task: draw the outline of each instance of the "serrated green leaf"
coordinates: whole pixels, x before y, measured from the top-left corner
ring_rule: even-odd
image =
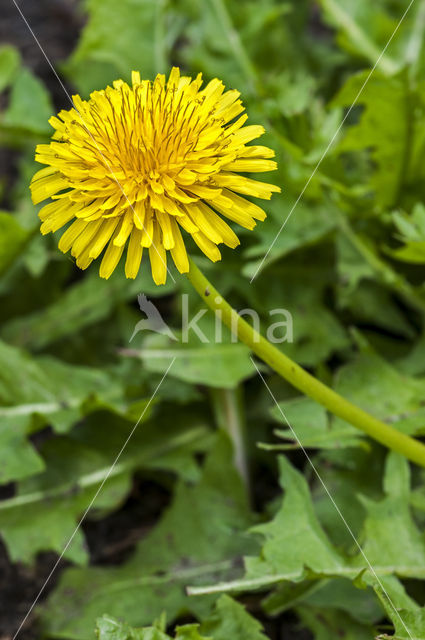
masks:
[[[251,557],[246,558],[246,581],[261,582],[265,576],[275,577],[276,581],[287,580],[297,581],[303,577],[306,567],[318,574],[325,572],[338,574],[344,570],[345,560],[331,545],[315,516],[307,484],[303,476],[292,467],[285,457],[279,458],[282,485],[285,489],[285,496],[281,509],[271,522],[256,527],[252,530],[264,537],[261,556],[257,558]]]
[[[243,606],[227,596],[221,596],[215,604],[214,611],[200,624],[188,624],[175,627],[175,640],[265,640],[265,636],[262,630],[262,625],[246,611]],[[134,628],[107,615],[97,619],[96,634],[99,640],[171,640],[170,636],[165,633],[161,618],[150,627]]]
[[[249,591],[268,588],[286,581],[295,582],[323,577],[344,577],[355,581],[365,571],[372,576],[391,577],[395,574],[406,577],[425,578],[425,541],[413,521],[409,511],[406,481],[406,460],[397,454],[392,453],[388,456],[385,487],[387,495],[382,501],[373,503],[369,500],[362,499],[369,514],[365,521],[359,538],[364,541],[362,547],[354,557],[349,558],[333,546],[317,519],[306,480],[285,458],[280,457],[281,481],[286,490],[282,505],[273,519],[268,523],[255,527],[252,531],[264,536],[260,556],[245,558],[245,574],[243,578],[230,582],[190,589],[192,594],[200,594],[230,591]],[[392,517],[397,535],[393,537]],[[398,474],[396,481],[392,477],[394,473]]]
[[[228,596],[224,595],[217,600],[213,613],[201,624],[201,632],[215,640],[227,640],[230,638],[233,640],[266,640],[261,623],[249,614],[241,604]]]
[[[380,573],[380,567],[393,567],[393,572],[400,575],[416,577],[425,577],[425,542],[423,533],[419,531],[411,516],[409,503],[410,477],[408,462],[399,454],[393,452],[388,454],[384,479],[385,498],[379,502],[363,497],[361,499],[367,511],[367,516],[363,526],[362,538],[366,540],[363,546],[363,551],[376,572]],[[361,557],[358,564],[364,564]]]
[[[408,109],[406,95],[406,85],[402,76],[386,77],[375,72],[365,85],[358,99],[358,103],[364,107],[358,123],[348,127],[344,136],[337,146],[337,152],[360,151],[371,148],[371,156],[377,167],[369,171],[370,177],[369,184],[376,194],[376,199],[382,207],[390,206],[395,203],[403,178],[404,159],[408,142],[408,121],[412,117]],[[333,101],[333,105],[350,106],[358,95],[367,77],[366,71],[350,77]]]
[[[156,623],[153,627],[134,628],[124,622],[118,620],[106,614],[96,620],[96,637],[100,640],[169,640],[170,638]]]
[[[393,214],[393,220],[399,232],[397,236],[404,244],[404,246],[388,251],[390,255],[399,260],[416,264],[423,264],[425,261],[425,208],[422,203],[417,203],[414,207],[410,216],[404,215],[398,212]]]
[[[404,588],[400,582],[394,579],[390,582],[386,581],[384,585],[378,584],[376,580],[371,582],[389,618],[394,624],[395,631],[394,635],[388,635],[385,633],[378,635],[376,640],[425,640],[425,608],[421,608],[412,598],[408,596]]]

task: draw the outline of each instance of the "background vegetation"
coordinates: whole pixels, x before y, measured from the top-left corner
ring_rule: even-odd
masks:
[[[57,239],[39,236],[37,213],[28,196],[35,144],[50,138],[49,115],[70,103],[12,3],[5,10],[0,65],[2,170],[0,228],[0,291],[2,324],[0,334],[0,526],[2,541],[2,638],[12,637],[142,411],[143,419],[20,634],[21,639],[92,640],[96,623],[100,640],[188,639],[257,640],[275,638],[368,640],[375,637],[425,638],[425,473],[371,442],[264,370],[271,388],[330,493],[318,479],[252,365],[247,348],[236,344],[204,345],[194,338],[183,349],[152,403],[148,402],[169,364],[174,345],[166,337],[140,332],[131,344],[137,358],[124,354],[136,323],[141,318],[135,298],[140,291],[152,297],[169,325],[179,332],[181,292],[189,293],[193,313],[200,305],[183,276],[154,287],[146,265],[136,282],[126,281],[120,267],[108,283],[99,279],[95,265],[84,273],[57,250]],[[255,307],[267,321],[269,308],[287,308],[294,318],[294,343],[283,347],[289,355],[358,404],[409,434],[425,434],[425,290],[423,285],[425,256],[425,1],[415,0],[266,260],[264,269],[251,285],[249,281],[409,5],[403,0],[198,0],[87,0],[83,3],[21,2],[21,7],[68,90],[85,96],[137,68],[147,79],[177,63],[190,75],[202,71],[206,80],[217,76],[242,92],[251,122],[267,126],[266,144],[276,149],[282,193],[267,204],[268,220],[243,236],[240,250],[224,252],[222,263],[198,262],[236,308]],[[242,425],[247,435],[251,487],[247,490],[234,467],[232,448],[223,426]],[[185,587],[218,586],[202,595],[187,595]],[[163,358],[150,358],[149,348],[163,349]],[[367,563],[338,510],[363,548]],[[205,332],[212,329],[211,318],[204,318]]]

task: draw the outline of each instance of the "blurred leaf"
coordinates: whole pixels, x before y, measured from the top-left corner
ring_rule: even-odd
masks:
[[[336,448],[358,446],[361,440],[361,436],[358,431],[350,425],[342,426],[338,430],[333,427],[328,418],[326,409],[310,398],[304,397],[298,397],[291,400],[279,403],[279,407],[275,405],[271,410],[272,415],[276,421],[285,424],[286,429],[274,430],[277,436],[285,440],[290,440],[288,444],[264,445],[269,450],[281,450],[299,447],[298,440],[304,448]]]
[[[42,471],[44,467],[44,462],[33,446],[27,439],[27,435],[28,429],[27,425],[28,421],[25,417],[20,416],[10,420],[0,414],[1,419],[0,434],[0,457],[1,461],[0,478],[2,484],[28,476]]]
[[[400,241],[404,243],[404,246],[392,250],[388,250],[392,257],[402,261],[418,264],[425,264],[425,206],[421,203],[417,203],[414,207],[410,216],[397,212],[393,214],[393,220],[399,232],[397,236]]]
[[[0,342],[0,416],[1,420],[0,435],[0,482],[6,482],[33,474],[42,468],[38,457],[32,449],[25,441],[25,436],[33,429],[41,429],[46,423],[52,425],[59,431],[65,431],[84,414],[94,408],[99,401],[117,411],[126,411],[126,405],[123,401],[121,388],[108,374],[92,368],[72,366],[51,357],[35,359],[25,352]]]
[[[0,531],[7,545],[12,561],[31,562],[39,551],[53,550],[59,554],[63,551],[77,524],[78,520],[95,498],[89,517],[95,517],[120,505],[130,490],[132,473],[137,469],[149,468],[177,470],[183,477],[188,476],[193,452],[202,450],[207,429],[201,424],[192,424],[186,419],[183,423],[174,416],[173,422],[162,423],[159,431],[157,421],[146,423],[149,414],[142,412],[142,407],[136,420],[143,422],[134,433],[129,444],[114,467],[110,467],[134,427],[134,423],[121,421],[116,418],[112,421],[100,413],[95,414],[89,423],[75,428],[69,435],[48,439],[40,450],[46,467],[45,471],[19,484],[17,496],[0,502]],[[66,548],[65,557],[74,562],[85,564],[87,560],[87,552],[82,531],[79,529],[73,542]]]
[[[66,570],[62,575],[59,586],[42,609],[46,634],[74,639],[89,640],[92,621],[107,610],[111,615],[121,617],[133,625],[149,624],[165,610],[170,623],[181,613],[191,611],[198,615],[208,614],[214,598],[188,598],[185,594],[185,585],[213,579],[227,578],[238,573],[238,559],[240,555],[256,548],[254,541],[244,532],[251,521],[244,491],[238,473],[233,466],[233,455],[229,443],[222,437],[207,460],[203,474],[198,484],[190,486],[180,482],[177,487],[173,504],[166,511],[158,525],[138,545],[136,551],[127,563],[118,568],[104,568],[96,567]]]
[[[13,81],[16,75],[20,65],[20,54],[18,49],[10,45],[7,44],[0,47],[0,92],[9,86]]]
[[[245,295],[249,295],[251,308],[269,314],[272,309],[283,309],[290,313],[292,328],[292,339],[288,339],[280,346],[286,355],[304,366],[316,366],[319,362],[326,361],[332,354],[349,346],[349,341],[345,330],[334,313],[329,309],[326,298],[326,290],[332,284],[333,274],[330,262],[331,254],[328,245],[302,251],[288,257],[283,263],[261,271],[250,287]],[[244,292],[248,289],[245,285]]]
[[[197,325],[201,333],[199,337],[193,329],[188,326],[187,340],[182,333],[182,341],[173,341],[165,335],[150,336],[145,339],[141,350],[123,350],[122,354],[140,358],[148,371],[164,373],[175,359],[170,371],[170,376],[195,384],[204,384],[212,387],[227,388],[234,388],[243,380],[253,375],[255,368],[250,358],[250,349],[240,342],[230,342],[230,335],[226,328],[220,326],[218,335],[213,317],[208,310],[208,315],[200,319]],[[189,317],[189,321],[196,319],[195,315]]]
[[[312,494],[315,510],[320,522],[330,539],[336,547],[343,550],[348,554],[352,553],[353,539],[350,531],[359,539],[366,512],[365,508],[358,495],[364,495],[372,499],[382,499],[382,479],[385,451],[378,445],[371,443],[367,449],[363,447],[340,449],[328,449],[315,458],[315,463],[325,486],[321,482],[315,482],[312,486]],[[344,522],[330,499],[326,488],[334,499],[344,517]],[[348,531],[345,521],[350,529]]]
[[[80,92],[85,96],[95,89],[100,90],[120,76],[127,81],[132,70],[140,70],[145,78],[150,78],[157,72],[165,73],[168,69],[167,53],[171,44],[168,31],[163,24],[166,18],[167,0],[121,0],[118,12],[116,3],[112,0],[87,0],[86,5],[88,20],[82,32],[79,43],[65,67],[66,73],[77,86]]]
[[[425,413],[423,403],[425,380],[411,377],[399,371],[375,353],[365,353],[357,356],[354,361],[341,367],[336,374],[334,387],[336,391],[376,417],[391,423],[402,431],[411,434],[421,434],[425,426]],[[341,428],[344,423],[340,418],[332,417],[334,428]]]
[[[151,281],[151,277],[146,268],[136,281],[122,279],[121,274],[117,273],[107,281],[100,279],[97,272],[93,270],[87,276],[68,287],[64,293],[60,292],[58,298],[48,306],[38,311],[13,319],[3,327],[1,334],[5,339],[14,344],[39,350],[56,341],[79,332],[85,327],[92,325],[108,316],[118,304],[132,298],[136,299],[138,292],[143,292],[158,295],[158,287]],[[160,290],[162,294],[170,293],[174,288],[172,280]],[[130,338],[132,328],[129,327],[128,338]]]
[[[0,130],[7,130],[15,131],[22,136],[26,133],[32,134],[38,136],[51,134],[52,130],[48,122],[54,111],[50,96],[43,84],[28,68],[22,68],[15,81],[12,87],[9,106],[2,116],[0,123]]]
[[[394,73],[399,66],[396,61],[390,58],[386,52],[382,53],[382,49],[398,24],[389,16],[385,8],[370,4],[367,0],[360,0],[355,3],[345,0],[319,0],[324,12],[324,16],[330,23],[339,29],[339,43],[350,52],[367,59],[373,65],[379,57],[380,67],[386,73]]]
[[[343,637],[346,640],[371,640],[374,636],[374,630],[371,626],[362,624],[355,621],[345,613],[330,609],[326,610],[319,608],[301,606],[303,607],[297,607],[296,611],[300,618],[303,625],[313,632],[315,640],[329,640],[329,638]]]
[[[307,204],[300,201],[293,214],[288,218],[295,201],[288,201],[288,197],[277,197],[270,202],[266,204],[265,208],[269,216],[266,224],[260,226],[256,232],[255,237],[257,243],[245,251],[246,256],[250,258],[263,258],[270,248],[270,252],[261,268],[299,248],[318,242],[336,226],[336,219],[332,214],[332,210],[326,205]],[[252,277],[260,264],[260,260],[249,262],[244,270],[245,275]]]
[[[302,603],[310,606],[319,607],[323,610],[328,608],[337,609],[347,615],[351,618],[363,624],[374,624],[382,618],[382,608],[372,589],[370,587],[366,589],[360,589],[347,580],[340,578],[329,580],[323,580],[321,585],[310,592]]]
[[[19,254],[26,244],[30,236],[30,233],[21,227],[17,220],[10,213],[2,212],[0,210],[0,275],[7,270],[14,260]]]

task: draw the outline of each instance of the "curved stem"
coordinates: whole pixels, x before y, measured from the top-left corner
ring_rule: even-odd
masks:
[[[407,458],[425,468],[425,445],[401,432],[369,414],[349,401],[315,378],[284,354],[257,332],[231,307],[211,284],[190,258],[188,278],[205,303],[216,313],[227,327],[258,356],[280,375],[298,389],[324,406],[332,413],[348,422],[385,446],[402,454]]]

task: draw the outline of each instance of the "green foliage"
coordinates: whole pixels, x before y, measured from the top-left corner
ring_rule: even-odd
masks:
[[[251,361],[249,350],[224,331],[221,343],[215,343],[216,322],[208,311],[198,322],[207,342],[192,332],[182,341],[182,293],[188,294],[189,319],[203,309],[183,277],[174,272],[164,288],[155,286],[145,264],[136,281],[127,281],[120,266],[108,282],[100,279],[94,264],[85,274],[57,250],[57,238],[38,235],[37,209],[29,199],[28,183],[35,170],[34,145],[50,137],[49,116],[70,104],[53,77],[44,81],[24,63],[29,53],[4,44],[0,49],[0,146],[7,163],[0,179],[0,486],[0,533],[10,561],[35,567],[41,552],[64,553],[66,563],[48,597],[40,599],[35,615],[41,638],[91,640],[96,622],[98,640],[258,640],[295,635],[298,629],[314,640],[390,638],[423,640],[425,585],[425,475],[276,378],[267,377],[278,406],[271,399]],[[270,309],[286,309],[293,320],[293,340],[278,347],[345,397],[404,432],[420,437],[425,434],[425,292],[424,281],[425,245],[425,9],[422,0],[415,2],[399,25],[408,4],[399,0],[284,0],[121,0],[84,0],[77,8],[84,18],[74,51],[52,60],[67,88],[84,96],[120,77],[128,81],[133,68],[148,78],[177,64],[190,76],[202,71],[205,81],[218,77],[241,93],[251,123],[265,126],[264,143],[275,149],[279,170],[269,179],[282,187],[282,194],[266,202],[267,220],[241,235],[241,248],[223,251],[223,261],[212,265],[191,249],[211,280],[236,309],[256,308],[263,332],[272,324]],[[139,292],[151,298],[178,341],[135,327],[144,317],[136,304]],[[239,455],[220,431],[244,426],[250,479],[248,492],[233,464]],[[110,521],[118,528],[124,555],[101,556],[111,545],[107,534],[91,539],[91,526],[107,532]],[[149,517],[128,515],[133,502],[149,511],[152,487],[166,496]],[[306,461],[300,441],[316,470]],[[115,467],[110,467],[128,439]]]
[[[128,80],[133,69],[141,70],[146,77],[150,77],[156,72],[165,72],[167,63],[165,57],[172,42],[168,42],[172,33],[163,23],[166,17],[165,12],[167,1],[143,0],[122,0],[119,11],[114,0],[88,0],[87,9],[90,17],[79,44],[64,68],[81,92],[86,95],[95,89],[101,89],[119,76]]]
[[[175,640],[226,640],[230,638],[244,640],[264,640],[265,636],[262,631],[262,626],[257,620],[248,614],[244,607],[228,596],[222,596],[217,601],[211,614],[203,620],[202,624],[188,624],[176,627],[174,636]],[[96,633],[99,640],[170,640],[170,636],[165,631],[165,617],[161,617],[150,627],[134,628],[110,616],[105,615],[97,620]]]
[[[0,274],[7,270],[16,257],[18,256],[25,246],[29,238],[29,233],[22,228],[17,220],[11,214],[4,212],[0,212]]]
[[[53,113],[53,107],[49,94],[39,79],[26,68],[22,68],[16,75],[11,88],[10,102],[0,121],[0,133],[2,137],[6,135],[13,136],[11,139],[23,144],[26,136],[38,137],[50,135],[51,129],[48,120]]]
[[[14,78],[18,70],[20,63],[20,58],[19,51],[15,48],[9,45],[2,45],[0,48],[0,91],[2,91],[10,85]]]
[[[411,216],[397,212],[393,214],[393,220],[398,232],[398,239],[405,245],[394,250],[390,253],[395,258],[406,262],[423,264],[425,261],[425,209],[422,203],[418,203],[412,210]]]
[[[377,168],[371,174],[370,187],[375,191],[377,202],[384,206],[393,206],[397,200],[403,177],[404,164],[410,141],[408,137],[408,124],[411,116],[409,112],[405,80],[402,75],[389,78],[377,72],[368,82],[357,101],[364,109],[357,124],[350,127],[338,147],[339,152],[361,151],[371,148],[371,157]],[[350,77],[334,100],[332,104],[349,107],[355,100],[369,75],[366,71]],[[381,140],[386,140],[386,144],[382,145]]]
[[[184,588],[187,583],[204,583],[212,576],[226,579],[239,573],[238,560],[240,555],[256,548],[255,541],[245,531],[252,521],[241,481],[232,465],[232,454],[229,442],[224,438],[220,438],[208,459],[198,483],[191,486],[184,482],[178,483],[173,502],[158,524],[147,537],[141,540],[131,558],[119,568],[103,568],[69,569],[63,575],[59,586],[44,608],[44,622],[48,634],[82,639],[90,638],[90,623],[106,609],[114,616],[121,616],[131,624],[145,625],[165,609],[170,622],[183,612],[191,611],[199,615],[208,612],[213,601],[212,597],[191,599],[186,596]]]
[[[200,417],[191,424],[179,424],[179,417],[175,415],[172,422],[165,416],[144,423],[132,438],[132,449],[125,452],[110,472],[111,463],[133,427],[133,421],[113,418],[104,411],[93,414],[87,422],[86,426],[74,429],[67,435],[46,442],[41,450],[44,472],[19,483],[16,496],[0,503],[0,529],[12,559],[28,562],[41,550],[54,550],[60,553],[68,541],[70,533],[77,525],[79,517],[96,496],[92,517],[98,518],[121,505],[131,488],[131,477],[136,469],[168,470],[178,472],[184,479],[191,480],[198,477],[198,471],[192,460],[192,454],[203,450],[206,445],[207,428]],[[65,556],[76,563],[85,564],[89,557],[82,532],[78,530],[72,544],[66,549]],[[99,438],[99,424],[108,431]],[[158,433],[157,426],[159,422],[163,422],[162,431]],[[148,415],[146,411],[142,419],[146,420]]]
[[[425,608],[420,607],[403,593],[400,593],[401,589],[393,590],[390,593],[390,601],[387,594],[377,585],[375,589],[389,617],[394,624],[395,634],[390,636],[386,634],[379,635],[377,640],[388,640],[391,638],[394,640],[423,640],[425,636]]]

